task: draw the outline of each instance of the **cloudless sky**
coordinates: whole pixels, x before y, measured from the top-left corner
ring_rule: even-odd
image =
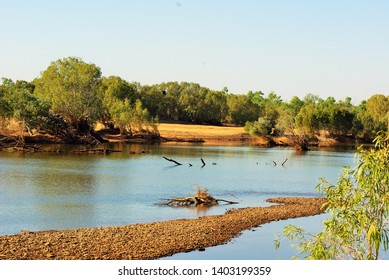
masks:
[[[259,90],[267,94],[272,90],[288,102],[294,94],[302,98],[309,92],[324,98],[332,96],[338,100],[350,96],[356,104],[376,93],[389,94],[389,1],[327,0],[181,0],[39,0],[0,0],[0,77],[31,81],[47,68],[52,61],[70,56],[77,56],[100,67],[104,76],[117,75],[126,80],[149,84],[173,81],[195,82],[212,89],[220,90],[225,86],[233,93],[245,93]]]

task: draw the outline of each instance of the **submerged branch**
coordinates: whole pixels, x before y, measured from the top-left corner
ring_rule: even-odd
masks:
[[[177,165],[182,165],[182,164],[172,159],[166,158],[168,157],[163,156],[164,159],[171,162],[175,163]]]

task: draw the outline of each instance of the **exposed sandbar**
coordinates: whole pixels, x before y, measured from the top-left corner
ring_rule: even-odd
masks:
[[[88,228],[68,230],[33,232],[25,232],[16,235],[0,236],[0,259],[57,259],[61,260],[70,259],[82,260],[87,259],[113,260],[136,259],[140,260],[155,259],[172,255],[176,253],[202,249],[212,246],[224,244],[245,230],[273,221],[322,214],[321,207],[326,200],[322,198],[298,198],[274,198],[267,201],[279,204],[266,207],[245,208],[227,211],[225,215],[208,216],[195,219],[184,219],[133,225],[99,228]]]

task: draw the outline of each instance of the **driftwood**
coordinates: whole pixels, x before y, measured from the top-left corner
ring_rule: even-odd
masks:
[[[309,145],[308,138],[306,135],[297,135],[293,133],[292,136],[292,140],[294,144],[295,150],[298,151],[307,151],[309,150],[308,143]]]
[[[166,158],[168,157],[163,156],[164,159],[171,162],[175,163],[177,165],[182,165],[182,164],[172,159]]]
[[[201,161],[203,165],[201,166],[203,167],[207,164],[205,162],[201,157]]]
[[[284,166],[285,162],[286,163],[288,159],[287,157],[282,163],[281,165]]]
[[[95,149],[91,149],[77,150],[73,151],[74,153],[87,154],[108,154],[114,152],[122,152],[119,150],[108,149],[98,148],[93,148]]]
[[[217,205],[221,202],[223,202],[227,204],[237,204],[238,202],[215,198],[208,193],[207,189],[203,189],[199,187],[196,192],[195,195],[186,197],[178,198],[174,198],[168,199],[164,202],[158,204],[161,206],[171,206],[175,207],[180,206],[200,206],[198,205],[207,206],[213,206]]]
[[[3,148],[4,151],[11,152],[21,152],[28,153],[41,152],[42,150],[37,146],[30,146],[22,145],[24,146],[19,146],[7,147]]]

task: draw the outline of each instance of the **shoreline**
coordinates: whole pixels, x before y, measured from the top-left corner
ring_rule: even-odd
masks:
[[[94,260],[150,260],[170,256],[174,254],[196,250],[203,250],[208,247],[226,244],[232,239],[240,235],[242,231],[250,229],[269,222],[293,218],[304,217],[322,214],[321,207],[327,199],[321,198],[287,197],[270,199],[266,201],[277,204],[271,206],[261,207],[240,208],[227,211],[224,215],[206,216],[194,219],[182,219],[159,222],[100,228],[87,228],[68,230],[55,230],[35,232],[24,232],[14,235],[0,236],[0,259],[35,260]]]
[[[107,129],[96,130],[96,134],[104,140],[111,143],[124,143],[139,144],[152,143],[175,144],[191,144],[214,145],[230,146],[249,145],[270,147],[275,146],[284,146],[295,147],[291,138],[287,136],[260,136],[254,137],[244,131],[244,127],[236,126],[220,126],[191,124],[169,123],[160,123],[158,129],[161,136],[155,137],[144,135],[139,135],[131,137],[122,137],[117,130]],[[370,144],[351,137],[341,137],[335,138],[320,136],[318,135],[310,140],[309,146],[326,147],[343,147],[345,146],[354,147],[360,144]],[[29,135],[25,135],[25,143],[29,145],[54,144],[66,144],[66,140],[47,134],[38,134],[33,136]],[[16,136],[8,136],[0,134],[0,151],[3,143],[3,149],[9,147],[13,148]]]

